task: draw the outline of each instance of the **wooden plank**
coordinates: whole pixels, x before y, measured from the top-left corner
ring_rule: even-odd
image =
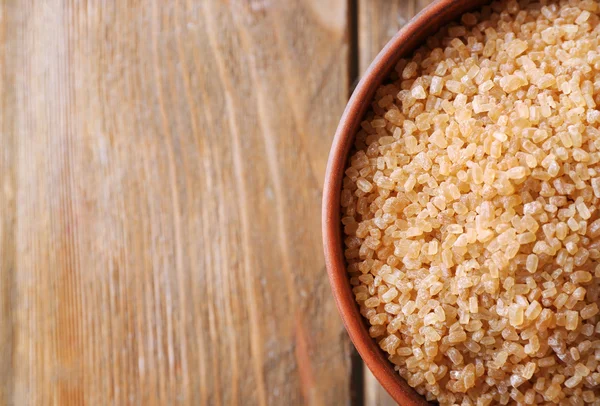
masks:
[[[2,1],[0,13],[0,85],[2,92],[0,111],[0,282],[1,404],[124,405],[348,404],[350,383],[349,345],[332,300],[325,272],[320,235],[320,205],[323,176],[329,145],[348,93],[348,48],[345,0],[245,1],[202,0],[39,1]]]
[[[417,13],[433,1],[431,0],[358,0],[358,16],[359,72],[361,76],[375,57],[392,36],[401,28]],[[396,404],[377,381],[365,365],[365,385],[364,392],[366,406],[390,406]]]
[[[434,0],[358,0],[358,30],[359,52],[359,71],[361,75],[364,72],[374,58],[394,34],[401,28],[417,13]]]
[[[393,406],[397,404],[387,392],[379,383],[375,377],[365,365],[364,372],[364,394],[365,398],[364,403],[365,406]]]

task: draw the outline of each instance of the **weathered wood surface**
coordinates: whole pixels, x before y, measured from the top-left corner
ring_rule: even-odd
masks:
[[[0,104],[0,349],[0,405],[156,405],[350,404],[350,345],[336,312],[325,274],[320,235],[320,201],[326,159],[332,136],[348,95],[347,1],[343,0],[246,1],[232,0],[25,1],[7,0],[0,4]]]
[[[0,373],[0,405],[168,405],[260,405],[283,404],[342,405],[389,405],[393,403],[366,370],[364,380],[351,378],[351,346],[337,315],[325,274],[320,235],[320,200],[328,148],[356,73],[362,72],[389,38],[429,0],[232,0],[22,1],[10,0],[0,3]]]
[[[358,31],[359,53],[359,72],[364,72],[374,58],[394,34],[401,28],[417,13],[434,0],[358,0]]]

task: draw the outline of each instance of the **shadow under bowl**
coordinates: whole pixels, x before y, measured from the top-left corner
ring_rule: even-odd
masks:
[[[404,406],[427,405],[426,400],[407,384],[394,369],[387,356],[369,335],[367,322],[360,313],[351,290],[344,257],[344,253],[340,212],[340,198],[342,183],[350,152],[361,121],[370,106],[376,90],[389,75],[400,58],[408,56],[431,35],[448,23],[456,19],[466,12],[471,11],[489,2],[489,0],[437,0],[419,13],[391,39],[374,60],[364,74],[348,102],[337,129],[329,155],[324,186],[322,217],[322,228],[326,265],[334,297],[344,324],[353,343],[364,361],[377,379],[397,403]]]

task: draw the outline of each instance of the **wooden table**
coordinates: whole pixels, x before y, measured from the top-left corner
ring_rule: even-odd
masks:
[[[1,405],[297,405],[370,405],[391,403],[372,378],[363,371],[337,315],[324,268],[320,232],[320,200],[327,155],[335,128],[355,80],[390,36],[429,0],[132,0],[114,1],[6,0],[0,6],[0,293]]]

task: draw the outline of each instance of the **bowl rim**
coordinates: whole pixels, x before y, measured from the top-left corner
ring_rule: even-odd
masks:
[[[361,120],[369,106],[377,88],[389,74],[399,59],[409,54],[430,35],[449,22],[466,12],[491,1],[489,0],[435,0],[409,21],[403,28],[399,30],[378,54],[360,79],[347,104],[335,133],[328,160],[324,183],[322,207],[322,232],[326,267],[337,308],[350,338],[363,360],[376,378],[388,392],[396,402],[405,406],[428,405],[424,397],[420,395],[401,378],[378,345],[369,335],[367,325],[352,295],[343,254],[340,211],[340,193],[348,156],[357,130]]]

